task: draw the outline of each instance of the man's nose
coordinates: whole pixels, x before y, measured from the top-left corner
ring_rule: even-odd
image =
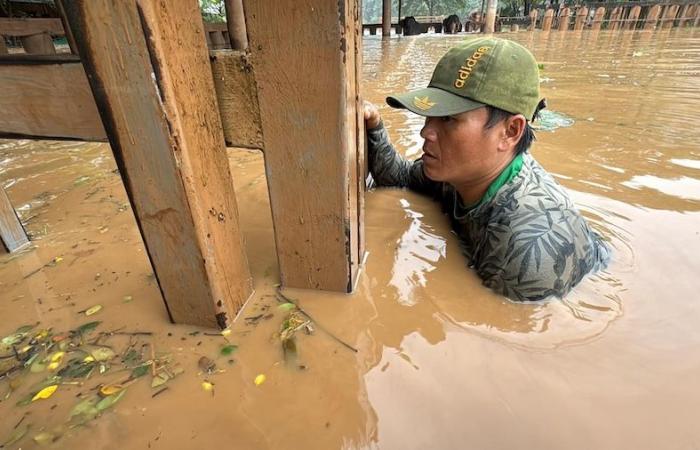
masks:
[[[420,134],[422,138],[428,141],[436,141],[437,133],[434,125],[436,118],[432,117],[427,117],[424,125],[421,130]]]

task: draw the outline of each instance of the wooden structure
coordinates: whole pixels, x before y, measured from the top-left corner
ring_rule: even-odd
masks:
[[[567,7],[565,7],[560,10],[558,18],[558,24],[557,26],[559,31],[564,31],[568,30],[569,24],[569,17],[570,9]]]
[[[0,252],[12,252],[17,250],[26,245],[29,241],[16,213],[11,204],[4,189],[0,186]]]
[[[64,0],[62,6],[77,47],[75,53],[43,56],[28,54],[0,55],[0,84],[13,94],[0,96],[0,136],[110,141],[169,314],[174,321],[210,326],[227,326],[253,290],[238,220],[237,205],[224,145],[264,149],[282,283],[286,286],[351,292],[363,258],[364,123],[359,92],[361,29],[359,22],[359,0],[348,0],[330,4],[322,0],[305,0],[298,13],[277,18],[278,3],[264,0],[247,7],[245,24],[252,45],[250,54],[227,50],[230,30],[191,19],[199,14],[198,0],[181,0],[175,5],[159,0]],[[308,10],[315,10],[314,23],[324,21],[322,40],[309,22]],[[323,71],[315,70],[319,61],[335,66]],[[208,51],[206,42],[225,49]],[[280,63],[289,70],[278,71]]]

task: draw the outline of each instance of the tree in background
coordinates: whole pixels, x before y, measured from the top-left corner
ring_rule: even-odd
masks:
[[[226,22],[226,17],[224,0],[199,0],[200,8],[203,17],[206,22]]]
[[[481,0],[402,0],[401,17],[412,16],[436,16],[456,14],[462,19],[466,18],[470,12],[481,8]],[[363,23],[380,23],[382,18],[382,0],[363,0]],[[396,22],[398,14],[398,0],[392,0],[392,21]]]

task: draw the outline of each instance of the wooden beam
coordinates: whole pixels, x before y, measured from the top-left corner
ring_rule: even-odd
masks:
[[[0,242],[1,240],[0,250],[7,252],[12,252],[17,250],[29,243],[29,241],[18,217],[4,189],[0,186]]]
[[[235,50],[246,50],[248,47],[248,42],[246,25],[242,0],[225,0],[225,7],[227,20],[227,24],[232,48]]]
[[[392,0],[382,0],[382,36],[387,37],[391,36],[391,14]]]
[[[218,103],[227,147],[238,147],[263,149],[263,144],[256,85],[252,67],[245,52],[226,50],[210,51],[210,58],[213,77],[218,99]]]
[[[636,28],[637,22],[639,18],[641,10],[641,8],[639,5],[635,5],[630,9],[629,14],[627,20],[627,24],[626,28],[630,30],[634,30]]]
[[[603,7],[598,7],[595,11],[593,21],[591,26],[591,30],[600,30],[606,11],[607,10]]]
[[[570,10],[568,7],[564,7],[564,8],[560,10],[559,16],[558,29],[560,31],[564,31],[568,30],[569,24],[569,16]]]
[[[588,8],[584,6],[583,6],[577,10],[576,13],[575,19],[574,30],[582,30],[585,24],[585,21],[587,17],[588,13]]]
[[[174,322],[223,327],[228,326],[252,292],[252,283],[239,227],[237,209],[209,65],[202,20],[191,20],[200,14],[197,0],[180,0],[177,4],[155,0],[65,0],[64,5],[101,115],[168,311]]]
[[[359,0],[342,0],[338,3],[321,0],[259,0],[245,3],[246,20],[260,109],[266,167],[282,281],[284,286],[348,292],[352,290],[362,256],[361,182],[357,179],[363,172],[361,149],[364,126],[361,115],[358,75],[360,60]],[[323,71],[317,65],[323,61]],[[287,12],[280,16],[280,8]]]
[[[29,54],[44,55],[49,55],[56,54],[56,50],[51,36],[46,32],[20,37],[25,53]]]
[[[554,13],[553,9],[549,8],[545,12],[543,19],[542,26],[542,31],[550,31],[551,29],[553,19],[553,15]]]
[[[9,37],[19,37],[37,34],[46,32],[53,36],[62,36],[65,34],[63,26],[60,19],[34,18],[0,18],[0,34]]]
[[[673,27],[675,19],[679,9],[679,5],[667,5],[664,10],[663,17],[661,23],[661,29],[668,29]]]
[[[656,24],[658,20],[661,10],[661,6],[657,4],[653,6],[648,10],[644,26],[644,30],[652,30],[656,28]]]
[[[29,55],[8,59],[0,59],[0,85],[4,91],[0,98],[0,136],[13,136],[74,139],[96,141],[105,141],[106,137],[82,64],[63,58],[28,59]]]

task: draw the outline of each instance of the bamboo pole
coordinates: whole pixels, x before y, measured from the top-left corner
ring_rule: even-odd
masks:
[[[225,6],[227,21],[227,26],[231,43],[232,49],[237,50],[246,50],[248,47],[248,42],[244,11],[242,0],[225,0]]]

